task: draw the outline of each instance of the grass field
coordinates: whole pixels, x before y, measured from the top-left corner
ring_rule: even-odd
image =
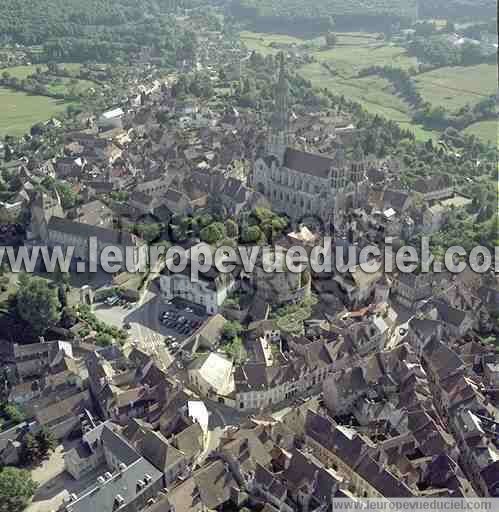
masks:
[[[255,50],[265,55],[278,53],[280,48],[273,48],[270,44],[295,44],[299,46],[309,45],[308,53],[314,56],[317,62],[303,66],[298,71],[303,77],[310,80],[314,86],[331,90],[334,94],[341,94],[362,104],[365,109],[374,114],[382,115],[399,123],[402,127],[411,129],[419,140],[438,137],[438,133],[423,128],[412,123],[410,106],[397,95],[388,81],[379,77],[357,78],[358,71],[373,65],[383,66],[388,65],[407,69],[418,66],[417,58],[408,55],[403,47],[378,41],[376,33],[338,33],[338,43],[333,49],[324,50],[324,38],[305,40],[299,38],[276,34],[257,33],[245,31],[241,33],[241,38],[248,48]],[[477,103],[482,99],[497,92],[497,69],[495,65],[482,64],[468,67],[448,67],[421,74],[416,76],[417,87],[423,98],[434,106],[440,105],[451,111],[455,111],[468,103],[472,105]],[[476,135],[484,140],[495,139],[496,126],[489,122],[473,124],[467,131]],[[321,63],[327,63],[334,75],[323,67]]]
[[[416,79],[418,90],[425,100],[434,105],[440,105],[449,110],[454,111],[468,104],[472,105],[477,103],[484,98],[497,92],[497,66],[492,64],[482,64],[477,66],[461,67],[446,67],[418,75]]]
[[[42,121],[47,120],[65,110],[68,104],[51,98],[40,96],[31,95],[23,92],[13,91],[4,88],[0,88],[0,111],[2,112],[0,116],[0,136],[3,137],[7,134],[18,136],[23,134],[28,131],[33,124]]]
[[[485,142],[490,142],[495,144],[498,139],[498,121],[493,120],[487,121],[479,122],[469,126],[465,131],[466,134],[473,135],[479,138]]]
[[[47,70],[47,66],[40,64],[38,65],[28,65],[5,68],[0,68],[0,74],[6,71],[12,76],[19,79],[23,79],[35,73],[37,68],[40,68],[43,72]],[[81,66],[81,64],[75,63],[65,63],[60,65],[71,72],[78,73]]]
[[[28,131],[33,124],[46,120],[64,111],[69,103],[47,97],[28,94],[23,92],[0,88],[0,136],[7,134],[19,136]],[[5,70],[12,76],[22,80],[35,73],[37,66],[46,72],[46,65],[21,66],[0,69],[0,76]],[[64,94],[68,93],[71,89],[71,78],[61,77],[53,77],[53,83],[47,86],[50,92]],[[82,92],[92,87],[98,87],[92,81],[77,79],[76,92]],[[64,64],[65,68],[77,73],[81,64],[70,63]]]
[[[72,87],[70,78],[62,77],[56,77],[54,83],[48,86],[49,91],[53,93],[59,93],[64,94],[69,92]],[[84,91],[96,86],[94,83],[87,80],[78,79],[75,88],[77,93],[84,92]]]
[[[320,62],[327,62],[335,68],[337,72],[346,78],[356,75],[359,70],[372,65],[384,65],[388,64],[406,69],[417,65],[417,59],[408,55],[404,48],[385,44],[376,39],[377,33],[338,33],[338,43],[333,49],[323,49],[325,41],[322,37],[307,40],[289,36],[276,34],[269,34],[244,31],[241,34],[241,39],[250,50],[255,50],[265,55],[278,53],[280,49],[271,47],[271,43],[282,44],[311,45],[310,53]]]
[[[256,51],[265,56],[271,54],[277,54],[280,50],[276,48],[269,46],[273,43],[288,44],[303,44],[307,42],[306,40],[291,36],[276,34],[269,34],[246,31],[242,31],[240,34],[241,41],[246,45],[248,49]]]
[[[18,66],[4,69],[0,69],[0,75],[5,71],[9,73],[12,77],[16,77],[20,80],[25,79],[29,76],[35,74],[37,68],[40,68],[44,73],[47,69],[47,67],[43,65],[32,65],[28,66]],[[70,91],[71,87],[70,83],[71,79],[66,77],[57,77],[53,76],[53,84],[48,85],[48,89],[52,93],[66,94]],[[77,79],[76,92],[79,93],[97,86],[92,81]],[[66,69],[77,74],[81,65],[76,63],[68,63],[61,65]]]
[[[416,66],[418,63],[416,58],[409,56],[403,48],[396,46],[387,45],[367,36],[352,37],[351,35],[344,36],[340,35],[338,39],[338,44],[335,48],[328,50],[321,50],[314,52],[315,58],[320,62],[326,62],[345,78],[353,78],[361,70],[367,67],[377,65],[381,66],[388,65],[405,69]]]
[[[39,67],[42,71],[46,71],[46,66],[42,65],[32,65],[28,66],[19,66],[0,69],[0,74],[4,72],[8,72],[10,76],[18,78],[20,80],[24,79],[31,75],[35,73],[37,67]]]
[[[437,133],[425,129],[412,123],[409,107],[402,99],[395,95],[392,84],[381,77],[352,78],[346,79],[336,76],[331,76],[318,62],[302,67],[299,71],[301,75],[311,81],[314,86],[321,88],[326,88],[339,95],[343,95],[347,98],[361,103],[366,110],[372,114],[377,114],[396,121],[404,128],[412,130],[415,134],[418,140],[426,140],[437,137]]]
[[[241,38],[247,47],[265,55],[278,53],[279,49],[270,47],[271,43],[285,44],[310,45],[309,53],[313,55],[317,62],[306,65],[297,70],[303,77],[311,81],[314,86],[329,89],[334,93],[359,102],[371,113],[382,115],[397,122],[405,128],[410,128],[419,140],[425,140],[437,134],[412,124],[409,106],[402,99],[395,95],[393,88],[388,81],[380,77],[357,78],[358,71],[372,65],[384,65],[389,64],[406,69],[417,65],[417,59],[407,55],[403,48],[380,43],[376,38],[378,34],[370,33],[338,33],[338,44],[334,49],[323,50],[324,38],[305,40],[288,36],[247,32],[241,32]],[[334,76],[320,64],[325,63],[335,72]]]

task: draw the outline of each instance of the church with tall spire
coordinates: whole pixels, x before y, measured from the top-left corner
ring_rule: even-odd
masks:
[[[289,85],[286,74],[284,55],[280,53],[279,60],[280,65],[279,70],[279,75],[274,94],[275,102],[275,107],[271,117],[268,136],[267,152],[281,158],[283,157],[285,151],[289,144]]]
[[[254,164],[251,178],[253,187],[268,199],[274,211],[288,215],[295,222],[305,222],[309,219],[317,219],[327,232],[341,231],[347,208],[354,205],[359,192],[359,186],[364,180],[365,176],[359,163],[346,161],[342,146],[338,145],[334,155],[317,154],[293,148],[291,144],[290,127],[290,91],[284,55],[280,53],[278,75],[274,90],[274,110],[270,119],[266,146],[264,154],[257,158]]]

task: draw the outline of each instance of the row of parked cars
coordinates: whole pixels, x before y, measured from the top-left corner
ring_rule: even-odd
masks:
[[[193,319],[189,319],[182,315],[176,311],[168,311],[161,314],[160,320],[165,326],[178,332],[178,333],[186,336],[190,335],[193,331],[201,326],[202,322],[201,320]]]

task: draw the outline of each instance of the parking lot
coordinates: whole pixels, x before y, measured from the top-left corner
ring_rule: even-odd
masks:
[[[174,300],[169,303],[164,303],[159,295],[149,290],[142,304],[138,303],[132,303],[122,300],[112,300],[104,301],[94,306],[94,312],[100,320],[117,327],[127,329],[130,342],[137,346],[141,346],[146,352],[156,354],[160,360],[164,363],[162,367],[169,367],[176,354],[182,347],[187,338],[202,326],[207,317],[204,308],[178,300]]]
[[[165,335],[165,343],[171,352],[174,353],[182,347],[183,342],[202,326],[207,316],[198,308],[194,305],[190,306],[191,305],[175,302],[161,305],[158,317],[158,321],[160,325],[160,332]]]

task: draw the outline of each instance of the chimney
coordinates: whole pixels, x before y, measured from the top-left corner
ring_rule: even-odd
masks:
[[[120,495],[118,494],[115,498],[113,509],[114,510],[116,510],[120,508],[125,502],[124,498]]]

